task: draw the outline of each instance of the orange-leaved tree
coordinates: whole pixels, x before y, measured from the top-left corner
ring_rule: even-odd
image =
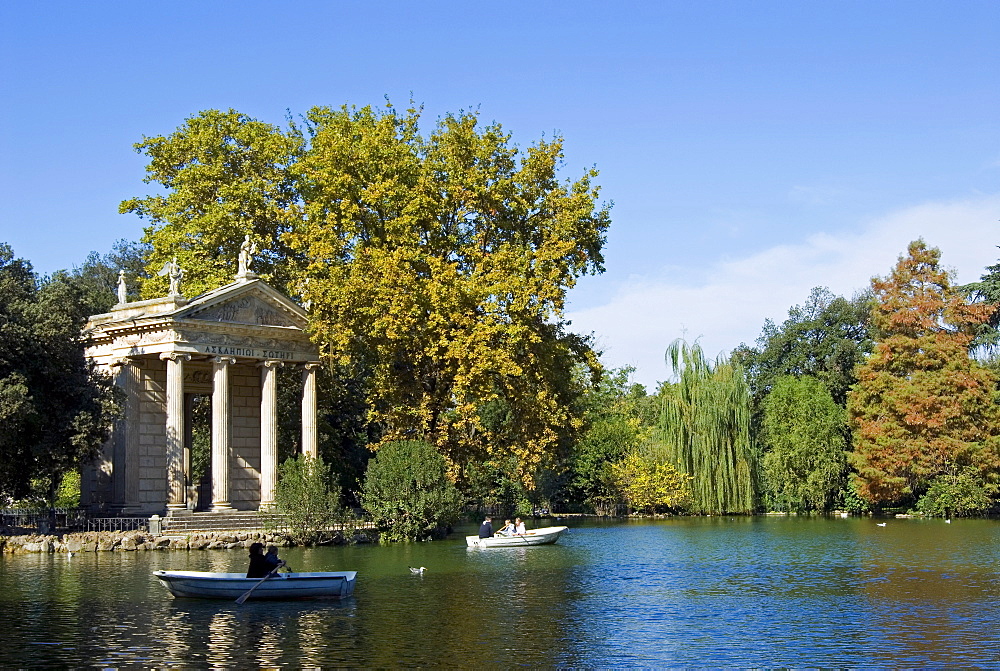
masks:
[[[871,280],[876,300],[871,321],[876,342],[874,351],[857,370],[858,381],[848,396],[848,410],[854,438],[854,451],[850,456],[860,494],[875,505],[900,502],[925,491],[935,477],[971,466],[976,468],[988,490],[995,490],[1000,457],[997,450],[1000,418],[995,400],[996,377],[970,356],[970,346],[977,327],[988,319],[995,306],[968,303],[962,293],[951,285],[949,273],[939,265],[940,251],[919,240],[912,242],[889,276]]]

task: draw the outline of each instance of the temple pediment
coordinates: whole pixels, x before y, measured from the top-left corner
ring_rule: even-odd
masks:
[[[307,335],[308,317],[300,306],[256,277],[240,279],[189,301],[182,296],[116,305],[112,312],[92,317],[85,330],[87,356],[98,362],[108,362],[126,357],[149,356],[177,353],[201,358],[227,356],[245,359],[309,362],[318,360],[318,351]]]
[[[187,319],[244,324],[263,326],[272,326],[295,327],[300,326],[291,319],[282,306],[270,302],[257,295],[248,295],[222,302],[207,308],[186,314],[182,317]]]
[[[299,306],[261,281],[233,283],[199,297],[173,314],[173,319],[241,324],[255,326],[273,326],[300,329],[304,329],[307,323],[306,315]]]

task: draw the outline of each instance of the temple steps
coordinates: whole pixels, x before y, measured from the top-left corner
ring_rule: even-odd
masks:
[[[263,526],[261,516],[255,511],[243,511],[235,510],[222,512],[206,512],[184,513],[172,515],[163,518],[163,531],[168,534],[182,532],[237,531],[244,531],[261,530]]]
[[[238,531],[265,531],[266,514],[262,515],[256,511],[244,511],[234,510],[223,512],[183,512],[161,518],[161,531],[163,535],[187,534],[203,532]],[[355,529],[374,529],[376,525],[370,520],[360,516],[352,522],[345,523],[339,522],[329,528],[334,530]],[[282,523],[268,525],[270,531],[277,531],[285,527]]]

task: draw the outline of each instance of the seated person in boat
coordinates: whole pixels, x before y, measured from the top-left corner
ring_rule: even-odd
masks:
[[[277,567],[268,562],[266,557],[263,552],[264,546],[262,543],[256,542],[249,547],[250,554],[249,555],[250,564],[246,576],[248,578],[263,578],[277,568]]]
[[[515,525],[509,519],[505,519],[505,526],[501,530],[497,532],[497,535],[502,536],[507,536],[515,534]]]
[[[265,555],[265,559],[273,571],[281,567],[286,566],[286,562],[282,560],[278,557],[278,549],[274,544],[267,547],[267,552]]]
[[[493,536],[492,520],[491,516],[486,516],[483,522],[480,527],[479,532],[479,538],[488,538]]]
[[[522,535],[526,533],[526,529],[525,524],[522,519],[518,517],[515,522],[515,529],[514,534]]]

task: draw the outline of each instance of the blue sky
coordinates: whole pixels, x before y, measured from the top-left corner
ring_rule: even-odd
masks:
[[[233,2],[95,3],[10,1],[0,4],[0,236],[42,273],[81,264],[90,250],[107,253],[116,239],[141,237],[142,221],[116,212],[120,200],[145,193],[144,161],[131,147],[145,135],[168,133],[200,109],[231,108],[276,124],[315,105],[380,104],[386,94],[400,106],[411,97],[424,105],[429,120],[447,111],[478,108],[486,121],[499,120],[522,146],[556,132],[566,137],[565,178],[597,165],[604,199],[614,202],[604,275],[584,278],[571,293],[569,315],[577,331],[594,333],[610,366],[636,365],[635,380],[651,386],[668,377],[662,352],[674,337],[697,338],[711,356],[756,338],[766,318],[780,320],[817,285],[847,296],[866,286],[871,275],[885,275],[909,241],[919,236],[940,249],[961,282],[972,281],[1000,257],[1000,20],[1000,2],[840,1],[536,2]]]

